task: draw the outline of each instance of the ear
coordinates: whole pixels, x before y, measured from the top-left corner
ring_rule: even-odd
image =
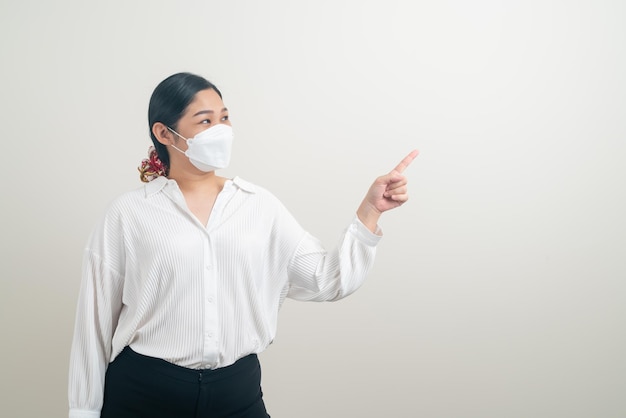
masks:
[[[161,144],[166,145],[171,145],[174,141],[173,134],[169,130],[166,125],[160,122],[155,122],[152,127],[152,132],[155,137]]]

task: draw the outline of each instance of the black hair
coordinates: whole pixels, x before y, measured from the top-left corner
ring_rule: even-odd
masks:
[[[186,72],[182,72],[170,76],[157,85],[153,92],[149,103],[148,116],[150,135],[159,158],[169,171],[169,154],[166,146],[160,143],[152,132],[152,128],[155,123],[160,122],[172,129],[177,130],[177,124],[188,106],[193,100],[197,92],[208,89],[212,89],[222,98],[221,93],[216,86],[204,78],[200,76]]]

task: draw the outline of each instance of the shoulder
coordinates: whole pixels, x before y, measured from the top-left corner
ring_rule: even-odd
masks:
[[[139,187],[133,190],[128,191],[123,193],[119,195],[110,203],[108,211],[111,212],[122,212],[128,209],[139,205],[143,202],[145,202],[148,196],[148,184]]]
[[[101,216],[101,220],[108,223],[111,222],[121,221],[130,214],[144,211],[148,202],[148,198],[151,187],[155,188],[150,182],[142,185],[134,189],[124,192],[111,200],[105,208]]]
[[[264,187],[245,180],[240,177],[234,177],[232,180],[232,185],[242,192],[255,209],[253,210],[262,210],[270,217],[272,213],[275,216],[280,216],[286,214],[288,211],[285,206],[276,195]]]
[[[258,199],[266,200],[270,200],[278,202],[278,198],[267,189],[263,187],[243,179],[237,176],[232,179],[232,184],[240,190],[246,193],[256,197]]]
[[[146,183],[134,189],[122,193],[109,202],[98,217],[96,222],[92,230],[92,242],[90,245],[95,246],[94,242],[103,241],[110,239],[114,240],[123,235],[128,225],[136,224],[138,220],[147,219],[146,214],[151,212],[149,211],[150,200],[147,196],[147,187],[151,183]]]

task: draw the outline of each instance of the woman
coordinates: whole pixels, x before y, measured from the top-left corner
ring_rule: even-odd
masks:
[[[269,192],[238,177],[229,179],[216,175],[215,170],[228,166],[233,135],[227,111],[218,88],[203,78],[186,72],[165,78],[154,90],[149,104],[149,123],[154,149],[139,169],[146,185],[115,200],[93,232],[84,253],[83,271],[70,364],[69,389],[70,417],[174,417],[268,417],[262,398],[258,356],[275,338],[278,310],[286,297],[301,300],[323,301],[340,299],[354,292],[362,283],[374,259],[375,247],[381,236],[377,224],[380,214],[407,201],[407,179],[401,174],[418,153],[413,151],[389,174],[379,177],[372,185],[335,250],[327,253],[316,239],[303,230],[281,203]]]

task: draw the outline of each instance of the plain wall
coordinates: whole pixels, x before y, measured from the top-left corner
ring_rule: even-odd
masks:
[[[616,0],[468,1],[288,1],[4,1],[0,2],[2,185],[0,310],[2,329],[0,388],[0,417],[62,417],[67,415],[67,372],[83,246],[92,227],[115,196],[141,186],[136,169],[149,146],[146,105],[156,84],[174,72],[189,71],[203,75],[221,88],[235,128],[233,163],[222,175],[242,177],[272,190],[306,228],[331,248],[375,177],[389,171],[414,147],[422,153],[409,169],[411,201],[380,219],[384,234],[376,264],[365,285],[347,300],[325,304],[286,302],[281,313],[278,337],[262,357],[265,399],[272,417],[583,418],[626,417],[626,140],[626,2]]]

